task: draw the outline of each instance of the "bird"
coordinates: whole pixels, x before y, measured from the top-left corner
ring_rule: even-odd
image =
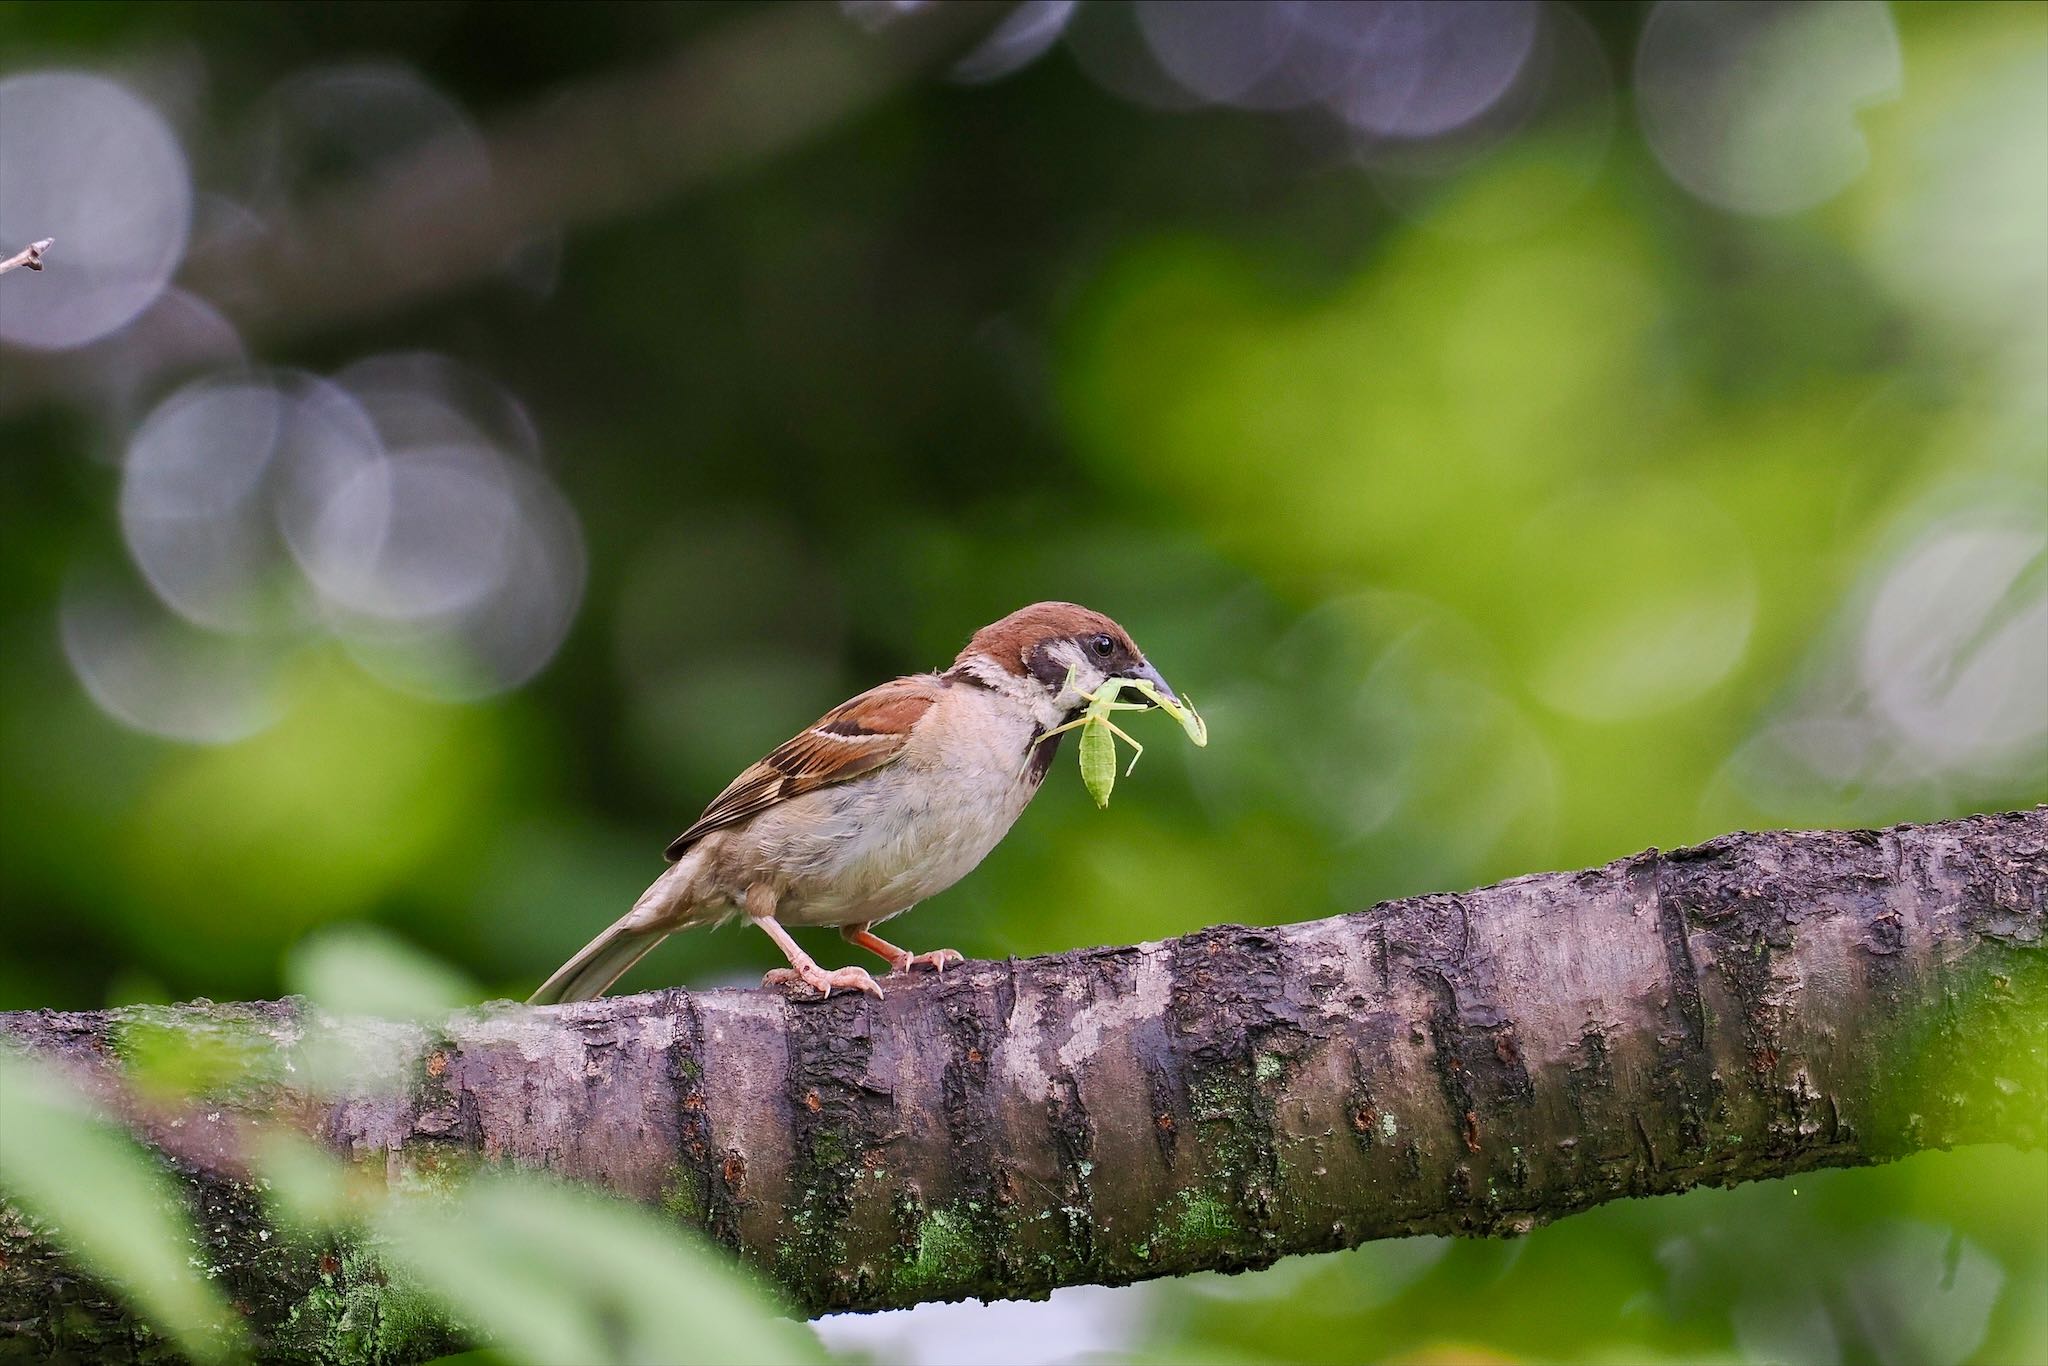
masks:
[[[952,948],[915,953],[875,936],[873,927],[958,883],[994,849],[1039,790],[1063,737],[1055,732],[1081,715],[1091,695],[1110,678],[1141,679],[1178,705],[1178,697],[1121,626],[1100,612],[1070,602],[1048,601],[1028,605],[976,631],[948,668],[896,678],[853,697],[743,771],[666,850],[669,865],[628,911],[545,981],[529,1003],[550,1004],[597,999],[657,943],[676,931],[743,918],[772,938],[789,963],[762,979],[797,999],[823,1000],[839,989],[883,997],[883,989],[864,967],[823,968],[787,933],[790,926],[835,926],[847,942],[882,957],[893,976],[924,968],[941,973],[964,958]]]

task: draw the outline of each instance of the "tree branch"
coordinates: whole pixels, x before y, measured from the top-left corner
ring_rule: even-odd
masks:
[[[25,268],[32,271],[40,271],[44,269],[44,255],[53,244],[55,239],[42,239],[31,243],[17,254],[0,261],[0,275],[18,268]]]
[[[318,1099],[279,1082],[224,1103],[212,1122],[295,1114],[343,1154],[399,1180],[471,1157],[542,1168],[659,1204],[766,1271],[808,1310],[871,1309],[945,1298],[1038,1296],[1056,1286],[1262,1266],[1282,1257],[1411,1233],[1511,1234],[1605,1201],[1882,1160],[1979,1140],[2041,1144],[2048,1109],[2048,956],[2041,952],[2048,865],[2048,808],[1916,828],[1730,835],[1705,845],[1279,928],[1220,926],[1166,942],[981,964],[819,1004],[792,1004],[764,991],[667,991],[564,1007],[489,1006],[436,1028],[329,1021],[358,1047],[387,1049],[388,1088]],[[203,1206],[221,1278],[267,1334],[336,1271],[267,1241],[247,1186],[188,1157],[205,1136],[184,1131],[181,1166]],[[136,1020],[197,1032],[241,1020],[295,1050],[320,1023],[301,1002],[0,1017],[0,1035],[56,1061],[105,1073]],[[118,1310],[78,1291],[18,1220],[0,1214],[0,1322],[48,1323],[59,1299],[75,1324]]]

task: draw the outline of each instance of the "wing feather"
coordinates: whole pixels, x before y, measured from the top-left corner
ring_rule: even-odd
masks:
[[[671,863],[705,835],[740,823],[802,793],[872,772],[900,757],[916,724],[934,703],[944,683],[934,676],[923,675],[893,680],[849,700],[742,772],[666,850]]]

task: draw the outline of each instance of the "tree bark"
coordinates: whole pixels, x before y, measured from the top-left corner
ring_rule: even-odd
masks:
[[[805,1005],[762,991],[665,991],[563,1007],[486,1006],[436,1028],[328,1021],[362,1046],[388,1049],[388,1086],[332,1099],[273,1085],[235,1098],[225,1114],[297,1115],[341,1153],[400,1179],[474,1159],[542,1168],[658,1204],[769,1274],[806,1311],[877,1309],[939,1299],[1039,1296],[1058,1286],[1264,1266],[1280,1257],[1406,1234],[1507,1235],[1608,1200],[1892,1159],[1917,1150],[1990,1140],[2040,1145],[2048,1090],[2048,956],[2040,952],[2048,874],[2048,808],[1916,827],[1731,835],[1700,846],[1282,927],[1219,926],[1170,941],[986,963]],[[171,1136],[138,1120],[187,1175],[223,1280],[280,1357],[296,1351],[285,1328],[344,1270],[265,1239],[253,1194],[191,1152],[205,1125]],[[71,1014],[0,1014],[0,1036],[81,1069],[116,1066],[119,1029],[140,1019],[197,1031],[240,1020],[293,1050],[317,1024],[302,1001]],[[53,1320],[119,1330],[120,1314],[0,1210],[0,1315],[22,1345],[47,1347]]]

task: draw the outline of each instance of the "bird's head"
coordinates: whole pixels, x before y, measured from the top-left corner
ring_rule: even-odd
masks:
[[[1085,705],[1083,694],[1092,694],[1110,677],[1145,679],[1169,699],[1177,696],[1120,625],[1108,616],[1071,602],[1041,602],[1021,609],[976,632],[952,667],[1029,704],[1047,726],[1078,714]]]

